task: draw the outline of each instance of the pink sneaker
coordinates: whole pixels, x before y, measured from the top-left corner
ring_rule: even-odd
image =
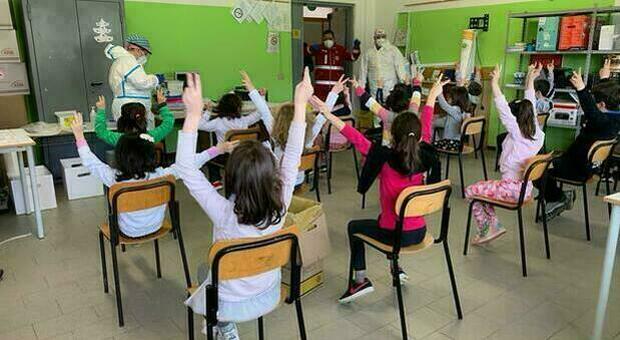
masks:
[[[489,228],[487,233],[485,234],[487,235],[476,235],[472,241],[473,246],[474,245],[482,245],[490,242],[500,237],[506,233],[506,229],[504,229],[504,228],[500,226],[496,228],[493,227]]]

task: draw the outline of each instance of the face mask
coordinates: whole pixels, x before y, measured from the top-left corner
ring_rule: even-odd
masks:
[[[323,42],[325,47],[328,48],[328,49],[333,47],[334,45],[334,41],[332,40],[326,40]]]
[[[137,62],[141,65],[145,65],[147,63],[147,59],[148,60],[146,56],[141,56],[137,58],[136,57]]]
[[[385,46],[386,42],[386,39],[384,38],[378,38],[380,39],[376,39],[375,44],[376,42],[376,46],[380,48],[381,47]]]

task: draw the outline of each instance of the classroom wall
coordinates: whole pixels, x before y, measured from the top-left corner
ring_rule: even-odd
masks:
[[[410,43],[411,50],[418,50],[422,63],[432,63],[455,62],[459,57],[461,33],[468,25],[468,18],[490,14],[490,30],[479,34],[479,64],[486,66],[501,64],[503,60],[507,26],[506,19],[508,12],[530,12],[594,7],[595,6],[604,7],[614,5],[614,0],[535,0],[491,5],[432,10],[411,12]],[[565,149],[574,137],[574,131],[567,129],[549,128],[548,133],[549,148]],[[502,129],[494,109],[489,124],[489,145],[495,145],[495,137]],[[508,56],[505,73],[507,76],[505,80],[512,80],[511,74],[515,72],[518,61],[518,54]],[[512,20],[513,34],[511,43],[520,40],[520,20]],[[571,63],[578,64],[586,59],[564,58]],[[505,91],[509,100],[515,96],[515,91]]]

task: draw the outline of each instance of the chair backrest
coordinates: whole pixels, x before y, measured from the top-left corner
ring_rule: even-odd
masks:
[[[524,167],[523,174],[523,180],[520,191],[519,197],[517,201],[517,206],[519,207],[523,205],[527,191],[527,187],[531,181],[536,181],[542,178],[546,175],[548,169],[554,157],[553,153],[537,155],[528,159]],[[546,181],[542,181],[544,187]],[[541,190],[545,190],[542,187]]]
[[[464,119],[461,128],[461,136],[469,136],[481,134],[484,132],[485,122],[486,124],[486,118],[483,116],[475,116]]]
[[[300,171],[304,171],[313,170],[315,167],[318,155],[320,149],[315,147],[316,148],[309,149],[304,152],[301,156],[299,168]]]
[[[330,147],[331,143],[331,135],[332,129],[336,129],[335,128],[332,124],[328,124],[327,132],[324,140],[325,140],[324,150],[327,152],[333,148]],[[341,119],[345,124],[350,126],[354,128],[356,128],[356,122],[354,118],[349,116],[345,117],[341,117]],[[351,144],[348,142],[346,143],[347,147],[351,147]]]
[[[171,175],[150,180],[118,183],[110,187],[108,193],[108,198],[113,214],[137,211],[151,208],[174,202],[175,198],[175,178]]]
[[[539,113],[537,116],[538,125],[542,131],[545,131],[548,120],[550,115],[548,114],[550,113]]]
[[[402,190],[396,201],[395,208],[395,213],[399,216],[396,228],[396,234],[401,236],[404,219],[408,217],[424,216],[429,215],[438,211],[443,211],[441,234],[436,242],[441,242],[447,237],[449,213],[448,201],[452,191],[450,179],[444,181],[428,185],[411,186]],[[393,249],[395,253],[400,250],[400,237],[398,237]]]
[[[599,166],[608,159],[612,152],[618,142],[618,139],[612,139],[610,140],[602,140],[594,142],[590,149],[588,153],[588,159],[589,163],[593,166]]]
[[[254,127],[246,129],[236,129],[227,131],[225,135],[225,140],[230,142],[235,141],[254,140],[258,141],[261,134],[261,131],[259,127]]]
[[[165,151],[165,147],[163,143],[159,142],[154,145],[155,149],[155,153],[156,163],[158,166],[163,166],[163,163]]]

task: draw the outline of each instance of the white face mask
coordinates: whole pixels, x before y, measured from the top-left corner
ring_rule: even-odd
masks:
[[[375,40],[376,46],[380,48],[384,46],[385,46],[386,42],[386,39],[384,38],[379,38]]]
[[[139,56],[141,57],[136,58],[137,62],[141,65],[145,65],[147,63],[148,59],[147,57],[143,55],[144,56]]]
[[[328,49],[333,47],[334,45],[334,41],[332,40],[325,40],[323,43],[326,48],[328,48]]]

